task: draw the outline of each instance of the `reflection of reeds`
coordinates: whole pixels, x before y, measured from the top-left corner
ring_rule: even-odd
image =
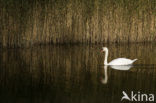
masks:
[[[77,0],[76,1],[72,0],[68,0],[64,1],[58,0],[57,1],[49,0],[41,1],[43,0],[34,0],[33,2],[28,0],[22,0],[12,1],[0,0],[0,24],[1,22],[0,31],[0,43],[4,46],[27,46],[35,44],[58,43],[95,43],[118,42],[150,42],[155,40],[156,36],[156,5],[155,0],[138,0],[140,1],[132,0],[120,0],[116,1],[112,0],[89,0],[85,1]]]
[[[28,93],[32,94],[32,91],[35,91],[35,95],[30,95],[30,98],[38,96],[38,93],[51,96],[51,94],[46,94],[50,92],[56,96],[65,95],[66,92],[69,97],[69,92],[73,95],[72,99],[75,98],[79,100],[81,96],[85,101],[84,97],[87,96],[89,97],[94,94],[93,98],[89,98],[89,100],[95,98],[97,95],[99,99],[99,93],[103,92],[102,96],[102,103],[103,103],[103,96],[109,97],[106,92],[110,93],[110,91],[114,91],[118,91],[120,96],[121,93],[119,89],[128,88],[135,88],[139,89],[141,88],[145,88],[144,81],[150,79],[150,83],[146,83],[146,87],[155,91],[155,88],[150,84],[155,82],[154,78],[156,74],[156,68],[150,69],[148,67],[145,69],[141,67],[134,68],[128,72],[118,71],[108,68],[108,87],[101,86],[100,79],[103,75],[101,71],[103,70],[103,66],[104,54],[100,52],[101,45],[97,45],[92,47],[86,46],[45,46],[37,47],[26,49],[18,49],[0,50],[0,90],[2,90],[1,95],[9,92],[13,92],[17,99],[17,95],[24,95]],[[156,55],[156,51],[156,46],[152,45],[142,45],[108,45],[109,51],[109,61],[115,58],[122,57],[127,57],[133,59],[137,57],[138,59],[137,64],[155,64],[156,58],[152,58]],[[134,83],[137,79],[138,85],[129,85]],[[45,90],[45,93],[41,92]],[[19,93],[20,90],[23,93]],[[110,101],[106,103],[111,103]]]
[[[69,80],[71,79],[69,78],[74,78],[78,81],[81,77],[83,71],[89,71],[96,74],[99,67],[99,66],[103,66],[104,54],[99,52],[101,51],[100,50],[93,46],[94,47],[84,46],[50,46],[52,47],[49,46],[45,47],[29,49],[20,50],[22,49],[16,50],[3,51],[0,53],[1,59],[1,61],[0,68],[4,68],[4,70],[8,72],[8,77],[11,76],[11,77],[15,74],[17,74],[23,71],[27,74],[32,76],[32,78],[36,79],[41,76],[39,75],[52,76],[50,77],[53,81],[53,78],[57,78],[58,76],[62,76]],[[109,47],[109,52],[108,61],[112,60],[112,59],[120,57],[126,57],[132,59],[138,58],[137,64],[145,64],[143,65],[155,64],[156,58],[152,57],[155,56],[155,52],[154,45],[128,45],[130,46],[124,45],[119,46],[115,45],[113,45]],[[149,51],[151,51],[151,53],[149,55]],[[99,48],[102,46],[98,46]]]

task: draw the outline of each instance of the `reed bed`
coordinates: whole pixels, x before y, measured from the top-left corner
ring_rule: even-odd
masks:
[[[154,42],[156,39],[156,1],[154,0],[93,0],[43,0],[45,1],[39,0],[0,0],[0,44],[4,47],[22,47],[35,45],[42,44],[60,44],[69,43],[71,44],[76,43],[91,44],[104,43],[108,43],[113,42],[118,43],[125,42],[123,43],[138,42]]]

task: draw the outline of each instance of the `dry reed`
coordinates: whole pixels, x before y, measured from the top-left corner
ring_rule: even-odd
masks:
[[[88,44],[115,42],[119,43],[122,42],[152,42],[156,40],[156,1],[154,0],[93,0],[48,0],[43,1],[41,0],[32,0],[34,1],[28,0],[0,0],[0,44],[5,47],[22,47],[29,46],[37,44],[46,44],[51,43],[55,44],[74,43],[81,43]]]

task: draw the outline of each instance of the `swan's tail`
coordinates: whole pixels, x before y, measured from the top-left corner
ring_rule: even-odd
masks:
[[[134,62],[139,59],[134,59],[133,62]]]

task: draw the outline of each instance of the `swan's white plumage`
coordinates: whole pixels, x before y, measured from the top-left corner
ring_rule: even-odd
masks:
[[[119,58],[115,59],[108,63],[108,65],[129,65],[136,61],[138,59],[130,60],[132,59],[122,58]]]
[[[131,60],[132,59],[123,58],[119,58],[115,59],[108,63],[107,64],[108,54],[108,48],[107,47],[103,47],[103,51],[105,51],[105,56],[104,65],[130,65],[134,63],[137,59]]]

